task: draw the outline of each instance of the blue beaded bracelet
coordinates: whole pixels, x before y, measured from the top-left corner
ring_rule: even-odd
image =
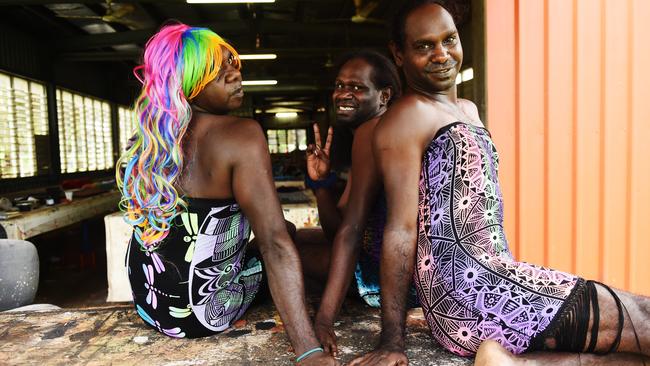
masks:
[[[317,352],[324,352],[324,349],[321,347],[316,347],[312,349],[305,352],[301,355],[298,357],[297,357],[295,362],[297,363],[301,361],[310,355]]]
[[[335,184],[337,177],[335,173],[331,172],[325,179],[319,180],[312,180],[307,173],[305,177],[305,187],[315,190],[321,188],[328,188]]]

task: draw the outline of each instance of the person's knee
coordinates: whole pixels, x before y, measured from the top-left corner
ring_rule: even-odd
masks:
[[[318,246],[330,246],[331,244],[326,238],[321,228],[301,228],[301,229],[296,230],[294,240],[298,249],[302,248]]]
[[[305,275],[318,279],[320,281],[327,280],[327,275],[329,267],[329,263],[331,254],[331,243],[328,242],[320,228],[304,228],[297,230],[294,241],[301,259]]]

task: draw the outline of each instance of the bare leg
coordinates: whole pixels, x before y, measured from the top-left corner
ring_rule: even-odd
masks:
[[[320,228],[310,228],[297,230],[294,224],[285,220],[288,232],[295,244],[300,257],[303,273],[305,277],[305,292],[320,295],[324,289],[328,277],[329,265],[331,253],[331,245]],[[257,243],[254,238],[249,244],[248,249],[254,252],[259,250],[257,248]]]
[[[617,351],[641,354],[647,357],[650,356],[650,298],[633,294],[619,290],[613,290],[619,297],[623,305],[624,325],[620,344]],[[612,297],[609,292],[597,284],[598,298],[600,313],[600,324],[596,352],[604,352],[608,350],[615,338],[618,328],[618,310]],[[635,335],[635,330],[640,344],[640,350]]]
[[[301,260],[303,272],[305,276],[306,288],[309,288],[310,292],[315,292],[320,294],[323,290],[327,280],[331,253],[331,245],[320,228],[309,228],[296,231],[295,240],[296,246]]]
[[[481,345],[476,356],[475,363],[476,366],[539,366],[547,365],[560,366],[602,365],[631,366],[640,366],[648,363],[648,358],[639,355],[624,353],[614,353],[606,355],[602,355],[556,352],[537,352],[515,356],[510,353],[498,343],[496,341],[486,340]]]
[[[515,356],[511,354],[497,342],[490,340],[484,341],[477,353],[475,365],[485,366],[494,365],[546,365],[551,364],[555,366],[576,365],[650,365],[650,358],[648,353],[650,348],[650,299],[645,297],[618,290],[614,290],[623,304],[624,325],[619,346],[616,353],[605,355],[600,355],[580,353],[550,352],[536,352]],[[596,284],[600,319],[595,352],[604,352],[608,351],[615,339],[618,331],[619,312],[614,299],[608,291]],[[594,319],[592,313],[586,344],[590,342],[590,333]],[[554,348],[554,339],[548,339],[545,344],[550,348]],[[635,335],[635,330],[640,344],[640,350]]]

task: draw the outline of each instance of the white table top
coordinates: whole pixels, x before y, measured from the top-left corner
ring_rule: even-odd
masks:
[[[118,191],[114,190],[93,196],[82,198],[76,198],[69,202],[64,203],[51,206],[46,206],[26,212],[21,212],[20,216],[10,219],[0,221],[0,225],[6,230],[8,239],[17,239],[24,240],[37,235],[64,227],[98,215],[116,211],[120,196]]]

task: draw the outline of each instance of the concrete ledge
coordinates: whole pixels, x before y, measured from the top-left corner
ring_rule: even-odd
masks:
[[[64,309],[47,312],[21,312],[0,314],[0,364],[18,364],[155,365],[291,365],[294,355],[276,311],[271,303],[253,306],[242,320],[238,321],[233,328],[219,335],[200,339],[172,339],[149,329],[137,315],[131,305],[122,305],[100,308],[71,310]],[[344,362],[349,361],[359,354],[371,350],[378,340],[379,330],[379,310],[369,308],[357,301],[348,300],[335,330],[339,338],[340,360]],[[456,356],[440,348],[431,338],[421,313],[416,311],[409,316],[408,325],[407,352],[411,365],[438,365],[442,366],[471,365],[472,360]]]

